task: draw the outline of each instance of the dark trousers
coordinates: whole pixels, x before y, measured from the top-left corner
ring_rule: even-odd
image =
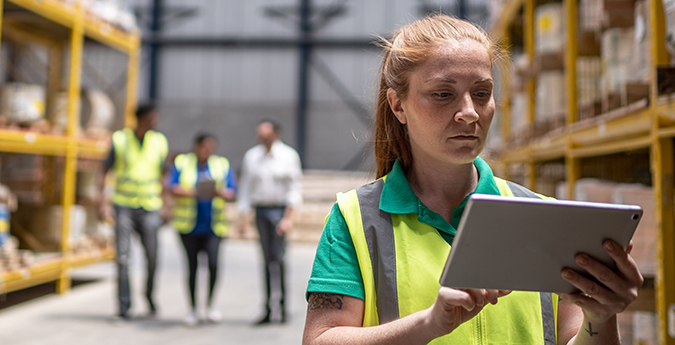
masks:
[[[286,243],[285,236],[281,236],[276,232],[276,227],[283,217],[285,211],[285,207],[256,207],[256,224],[259,234],[264,261],[264,267],[266,286],[266,312],[268,316],[272,313],[273,307],[272,298],[276,291],[279,297],[278,302],[280,309],[281,317],[285,319],[285,266],[284,262]]]
[[[155,275],[157,263],[157,256],[158,230],[162,223],[162,219],[158,211],[147,211],[141,208],[136,209],[123,207],[115,205],[115,212],[116,256],[117,270],[119,314],[126,315],[131,305],[131,297],[129,277],[129,270],[131,237],[134,232],[139,236],[145,254],[146,262],[146,284],[145,295],[149,305],[150,311],[154,313],[155,307],[152,297],[153,295]]]
[[[214,234],[201,234],[197,235],[187,234],[181,234],[181,239],[187,258],[189,274],[188,275],[188,280],[191,305],[194,311],[196,308],[196,280],[198,268],[198,257],[200,252],[204,252],[207,256],[209,275],[209,284],[207,305],[211,305],[218,274],[219,249],[222,238]]]

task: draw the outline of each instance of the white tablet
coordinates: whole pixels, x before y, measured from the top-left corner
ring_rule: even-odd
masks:
[[[575,255],[584,252],[614,269],[615,263],[603,248],[603,242],[610,238],[626,248],[643,213],[640,206],[559,200],[545,200],[533,198],[509,197],[475,194],[469,198],[440,281],[441,285],[456,288],[478,288],[568,293],[579,291],[560,276],[563,267],[569,267],[585,275],[589,274],[575,263]]]

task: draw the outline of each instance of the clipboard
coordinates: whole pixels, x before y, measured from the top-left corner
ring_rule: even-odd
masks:
[[[216,186],[215,180],[203,178],[198,181],[196,188],[196,198],[201,199],[213,199]]]
[[[532,198],[508,197],[480,194],[472,194],[468,200],[440,280],[441,285],[456,288],[476,288],[567,293],[579,292],[576,288],[561,277],[561,270],[565,267],[571,268],[583,275],[592,279],[589,274],[575,263],[575,255],[585,253],[615,270],[615,263],[603,248],[603,242],[610,238],[626,249],[643,214],[641,206],[560,200],[548,200]]]

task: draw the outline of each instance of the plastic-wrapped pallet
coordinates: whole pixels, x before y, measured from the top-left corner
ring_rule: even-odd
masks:
[[[58,134],[65,134],[68,127],[68,94],[64,92],[61,92],[50,95],[47,118],[51,125],[52,132]],[[78,122],[74,129],[77,136],[81,135],[82,129]]]
[[[630,80],[632,71],[633,56],[635,47],[634,42],[635,33],[634,28],[614,28],[604,31],[602,37],[601,52],[603,71],[601,88],[604,96],[613,93],[620,93],[623,86]]]
[[[602,74],[602,66],[600,57],[586,56],[581,56],[577,58],[577,90],[578,106],[580,110],[579,115],[580,119],[590,117],[594,115],[593,105],[601,99],[600,86],[600,82]]]
[[[666,22],[666,40],[667,46],[671,56],[671,63],[675,63],[675,0],[663,0],[664,9]]]
[[[511,94],[510,124],[511,129],[510,131],[512,136],[516,139],[523,136],[527,128],[527,124],[526,120],[527,114],[526,106],[527,102],[527,95],[522,92]]]
[[[112,99],[102,91],[91,89],[83,91],[82,100],[81,122],[87,137],[97,139],[103,139],[108,140],[111,136],[111,130],[113,121],[115,118],[115,109]]]
[[[9,83],[0,86],[0,116],[6,116],[12,123],[24,125],[36,122],[44,118],[45,112],[45,90],[43,86],[20,83]]]
[[[562,52],[565,39],[564,16],[563,7],[561,3],[550,3],[538,6],[535,10],[535,51],[540,54]]]
[[[554,70],[541,72],[537,78],[536,87],[536,93],[535,108],[536,108],[535,123],[554,121],[557,116],[566,112],[565,79],[562,71]]]
[[[629,75],[629,81],[648,84],[650,80],[650,74],[651,58],[649,42],[649,35],[648,31],[649,25],[648,10],[649,12],[648,3],[644,0],[640,0],[635,3],[635,15],[634,44],[631,73]]]
[[[603,0],[580,0],[578,12],[579,14],[579,28],[581,31],[598,32],[602,31],[603,15]]]

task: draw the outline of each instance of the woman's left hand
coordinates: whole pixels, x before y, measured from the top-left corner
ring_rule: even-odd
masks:
[[[580,290],[582,292],[571,294],[560,294],[560,297],[573,303],[580,307],[589,321],[604,322],[622,312],[633,302],[637,299],[639,289],[642,285],[644,280],[634,260],[629,254],[632,248],[632,241],[626,251],[614,241],[608,240],[603,243],[605,251],[615,260],[617,269],[613,270],[585,254],[578,254],[575,259],[576,263],[597,279],[603,286],[583,276],[574,270],[565,267],[562,272],[562,277]]]

